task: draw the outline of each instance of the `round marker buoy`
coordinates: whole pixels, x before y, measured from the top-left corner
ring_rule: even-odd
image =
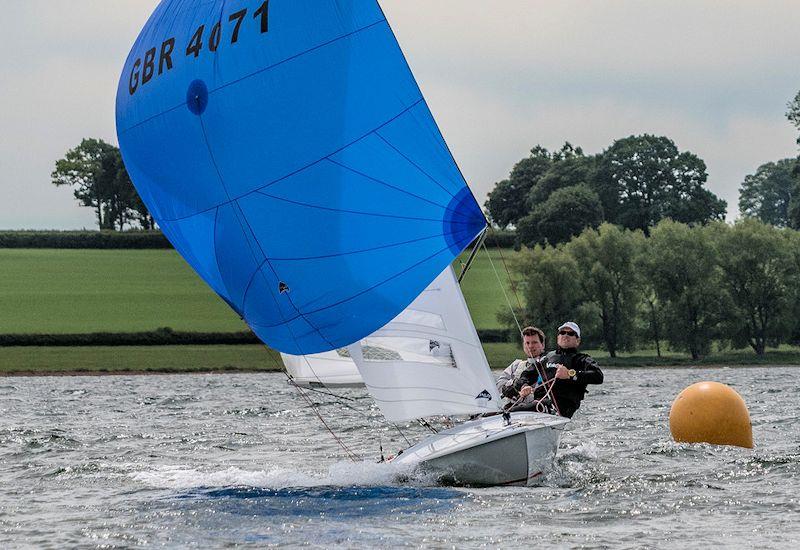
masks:
[[[753,447],[751,423],[748,410],[744,401],[738,393],[727,385],[715,382],[706,381],[693,384],[681,391],[672,405],[669,418],[671,432],[674,440],[678,442],[698,443],[702,442],[721,445],[729,445],[749,448]]]

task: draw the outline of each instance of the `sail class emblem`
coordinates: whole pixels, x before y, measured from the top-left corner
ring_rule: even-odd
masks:
[[[488,390],[485,389],[479,393],[476,397],[475,399],[487,399],[487,401],[491,401],[492,397]]]

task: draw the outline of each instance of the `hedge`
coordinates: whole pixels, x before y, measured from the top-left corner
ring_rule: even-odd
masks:
[[[184,332],[174,331],[169,328],[161,328],[150,332],[122,333],[42,334],[0,334],[0,347],[21,346],[148,346],[171,345],[226,345],[259,344],[258,338],[251,331],[214,333],[192,332]]]
[[[172,345],[228,345],[261,344],[260,340],[251,331],[213,333],[193,332],[178,332],[166,327],[148,332],[126,333],[92,333],[70,334],[0,334],[0,347],[20,347],[47,346],[58,347],[81,346],[149,346]],[[495,329],[477,331],[483,343],[488,343],[512,341],[509,330]]]
[[[79,231],[24,231],[0,231],[0,248],[99,249],[169,249],[173,246],[160,231],[91,231],[87,230]],[[486,244],[491,248],[498,247],[507,248],[512,248],[516,246],[516,233],[512,231],[492,229],[487,237]]]
[[[85,231],[0,231],[0,248],[12,248],[84,249],[169,249],[173,247],[161,231]]]
[[[514,231],[492,229],[487,236],[486,241],[486,245],[491,249],[498,247],[503,248],[517,248],[516,236],[516,232]]]

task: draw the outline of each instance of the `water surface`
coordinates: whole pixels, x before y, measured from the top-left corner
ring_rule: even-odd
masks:
[[[389,464],[377,464],[381,446],[387,454],[407,445],[402,434],[384,423],[363,390],[340,390],[346,401],[317,393],[310,394],[321,415],[359,460],[350,460],[309,406],[278,373],[254,374],[15,378],[0,378],[0,546],[38,548],[269,545],[327,547],[401,546],[462,547],[528,545],[551,547],[623,548],[664,547],[700,548],[708,546],[790,548],[800,545],[800,393],[791,382],[799,371],[793,367],[737,368],[689,369],[606,369],[606,384],[593,388],[564,439],[554,470],[544,478],[542,487],[470,489],[437,486],[421,476],[408,479]],[[728,383],[743,396],[751,412],[756,448],[752,449],[672,443],[667,420],[671,402],[682,388],[701,379]],[[416,425],[400,426],[409,441],[426,433]]]

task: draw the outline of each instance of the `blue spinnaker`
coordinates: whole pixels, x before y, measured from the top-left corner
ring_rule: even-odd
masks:
[[[342,347],[370,334],[395,317],[485,228],[485,219],[449,151],[378,3],[374,0],[163,0],[149,19],[128,56],[118,88],[116,109],[118,137],[125,164],[139,193],[167,237],[191,266],[248,324],[265,343],[288,354],[309,354]]]

